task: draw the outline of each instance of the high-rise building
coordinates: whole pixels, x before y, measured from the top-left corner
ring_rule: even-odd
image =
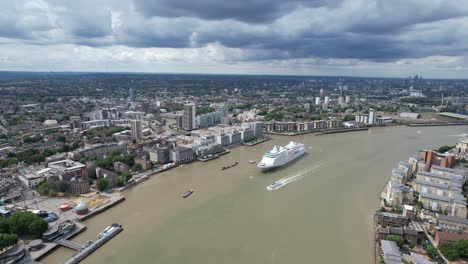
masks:
[[[129,91],[129,98],[128,98],[130,102],[133,102],[134,101],[135,93],[134,89],[132,88],[130,88]]]
[[[192,130],[196,128],[196,108],[194,103],[184,104],[184,111],[182,123],[182,129],[188,131]]]
[[[328,109],[328,106],[330,101],[330,97],[328,96],[326,96],[324,100],[324,104],[323,108],[326,109]]]
[[[347,95],[345,98],[345,103],[348,104],[351,102],[351,96]]]
[[[374,109],[369,109],[369,113],[368,124],[373,125],[375,125],[376,121],[376,115]]]
[[[310,103],[305,103],[304,106],[304,108],[306,112],[310,112],[311,107]]]
[[[319,97],[315,97],[315,106],[320,106],[321,104],[321,98]]]
[[[322,87],[320,90],[320,97],[323,97],[324,95],[324,90]]]
[[[138,141],[139,140],[143,137],[142,126],[142,121],[140,120],[132,120],[131,123],[131,138]]]
[[[339,105],[342,106],[340,105],[344,104],[344,100],[343,96],[339,96],[338,101]]]

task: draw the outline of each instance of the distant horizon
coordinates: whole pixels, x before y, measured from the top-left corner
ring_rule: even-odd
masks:
[[[433,79],[468,79],[468,5],[461,5],[459,0],[421,0],[399,1],[369,0],[243,0],[229,1],[197,0],[125,0],[63,1],[41,0],[2,0],[0,4],[2,27],[0,31],[0,71],[120,72],[197,74],[316,76],[339,76],[377,78],[404,78],[408,76],[421,75]]]
[[[353,78],[386,79],[408,79],[409,76],[413,78],[418,74],[414,75],[409,75],[405,77],[396,77],[374,76],[362,76],[340,75],[325,75],[289,74],[252,74],[244,73],[246,74],[238,73],[208,73],[174,72],[153,72],[111,71],[47,71],[33,70],[27,71],[11,70],[0,70],[0,74],[6,73],[45,74],[55,74],[53,73],[62,74],[131,74],[140,75],[144,74],[153,75],[197,75],[201,76],[205,75],[210,76],[257,76],[262,77],[260,76],[285,77],[299,77],[332,78]],[[468,80],[468,78],[427,78],[421,75],[417,75],[424,80]]]

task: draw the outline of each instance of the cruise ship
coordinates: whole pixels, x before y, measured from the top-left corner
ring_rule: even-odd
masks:
[[[282,166],[286,164],[303,155],[305,151],[303,143],[293,142],[292,141],[284,147],[280,146],[274,146],[274,148],[265,154],[262,159],[257,165],[257,167],[263,170],[267,170]]]

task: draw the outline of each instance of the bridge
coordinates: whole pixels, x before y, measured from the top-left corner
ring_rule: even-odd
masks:
[[[56,239],[54,242],[62,246],[67,247],[69,248],[77,251],[81,251],[84,247],[84,246],[80,244],[69,240],[61,239]]]

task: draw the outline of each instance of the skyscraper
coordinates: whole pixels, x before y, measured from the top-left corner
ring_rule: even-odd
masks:
[[[315,97],[315,106],[320,106],[321,102],[321,98],[319,97]]]
[[[143,136],[142,129],[142,121],[140,120],[132,120],[131,123],[131,135],[132,139],[139,141]]]
[[[373,125],[375,125],[376,121],[376,115],[374,109],[369,109],[369,115],[368,124]]]
[[[194,103],[184,104],[184,111],[182,123],[182,129],[188,131],[192,130],[196,128],[196,108]]]
[[[328,106],[330,101],[330,97],[328,96],[326,96],[324,100],[324,104],[323,108],[326,109],[328,109]]]
[[[133,88],[130,88],[129,91],[129,96],[128,98],[130,102],[133,102],[134,100],[135,92]]]

